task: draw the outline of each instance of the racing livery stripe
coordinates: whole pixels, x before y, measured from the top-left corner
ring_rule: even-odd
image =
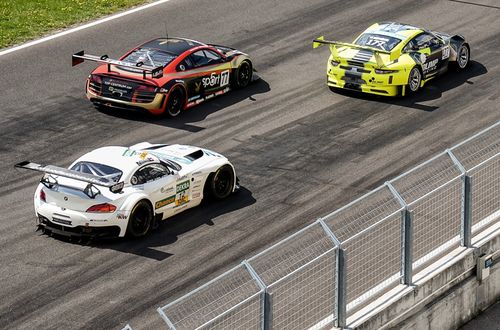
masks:
[[[361,49],[363,50],[359,50],[353,58],[353,60],[358,61],[365,63],[369,62],[369,61],[373,55],[373,52],[367,50]]]

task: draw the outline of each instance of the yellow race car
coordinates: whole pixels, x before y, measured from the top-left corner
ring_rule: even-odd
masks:
[[[391,22],[373,24],[356,38],[352,44],[325,40],[323,36],[313,40],[313,48],[317,48],[323,44],[328,44],[331,52],[327,65],[327,85],[333,90],[337,88],[359,91],[373,94],[389,96],[405,95],[409,92],[415,92],[429,80],[447,71],[451,64],[459,70],[465,69],[469,63],[470,55],[470,47],[461,35],[451,35],[427,30],[409,25]]]

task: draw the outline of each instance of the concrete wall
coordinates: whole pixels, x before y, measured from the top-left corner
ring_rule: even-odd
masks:
[[[459,248],[446,257],[414,276],[415,287],[400,286],[347,319],[348,327],[358,329],[455,329],[467,322],[500,298],[500,228],[496,226],[473,241],[474,248]],[[482,254],[493,254],[495,262],[490,270],[490,276],[482,282],[476,278],[476,265],[477,257]]]

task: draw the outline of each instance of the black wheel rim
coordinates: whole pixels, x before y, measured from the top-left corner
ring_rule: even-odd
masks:
[[[232,177],[231,173],[227,170],[226,170],[218,172],[214,180],[214,188],[216,195],[220,197],[224,197],[229,194],[232,184]]]
[[[143,235],[148,230],[150,222],[150,216],[149,211],[146,207],[142,206],[140,206],[135,209],[134,214],[131,225],[132,225],[132,232],[136,235]]]
[[[176,88],[169,96],[167,105],[168,113],[172,116],[176,116],[180,113],[182,106],[182,101],[183,103],[182,97],[182,93],[177,89]]]
[[[239,86],[241,87],[245,87],[250,82],[251,76],[251,69],[249,64],[245,62],[243,63],[242,63],[238,71],[238,78]]]

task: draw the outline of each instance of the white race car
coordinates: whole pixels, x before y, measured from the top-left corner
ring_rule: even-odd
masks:
[[[68,236],[114,236],[122,237],[126,235],[137,237],[145,235],[159,221],[200,204],[203,198],[224,199],[239,188],[234,168],[227,158],[217,153],[198,147],[183,145],[152,144],[145,142],[129,147],[108,146],[94,150],[77,159],[68,169],[51,165],[41,165],[26,161],[15,165],[16,167],[45,172],[35,192],[34,205],[39,225],[47,231]]]

